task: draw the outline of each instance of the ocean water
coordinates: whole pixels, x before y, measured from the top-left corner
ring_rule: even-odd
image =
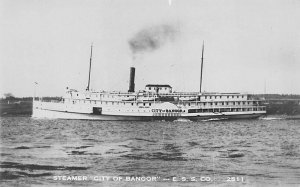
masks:
[[[57,120],[35,119],[28,117],[1,117],[1,186],[154,186],[300,186],[300,120],[287,120],[276,117],[251,120],[217,121],[202,121],[196,122],[184,121],[166,122],[162,121],[154,122],[124,122],[69,120]]]

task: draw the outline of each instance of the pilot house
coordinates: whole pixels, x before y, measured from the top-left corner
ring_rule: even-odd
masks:
[[[145,88],[146,91],[150,92],[161,93],[165,94],[168,93],[172,93],[172,87],[169,85],[152,84],[151,84],[147,84]]]

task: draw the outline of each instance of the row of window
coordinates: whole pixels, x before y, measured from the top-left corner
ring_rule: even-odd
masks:
[[[200,105],[207,106],[213,106],[213,105],[217,106],[232,105],[250,105],[254,103],[251,101],[238,101],[236,102],[213,102],[201,103],[197,103],[197,106],[202,106]],[[191,106],[191,103],[189,102],[185,102],[187,103],[183,103],[183,106]],[[195,103],[192,103],[193,106],[195,106]]]
[[[169,109],[164,110],[156,109],[152,109],[151,112],[158,114],[159,113],[169,113],[174,114],[184,112],[186,111],[184,110],[179,109],[175,110],[167,110]],[[137,113],[144,112],[149,112],[151,111],[149,110],[128,110],[124,111],[126,110],[114,109],[106,109],[106,111],[112,111],[117,112],[115,111],[122,112],[139,112]]]
[[[198,113],[215,112],[233,112],[250,111],[262,111],[265,109],[262,107],[258,107],[256,108],[223,108],[207,109],[190,109],[189,108],[188,113]]]
[[[96,94],[95,95],[96,97],[100,96],[101,97],[102,96],[104,99],[104,97],[109,98],[116,98],[114,97],[119,98],[127,98],[130,96],[128,95],[115,95],[117,96],[113,95],[100,95]],[[86,98],[90,98],[93,96],[91,95],[85,95]],[[80,94],[77,94],[77,98],[79,95]],[[72,94],[71,95],[72,97]]]
[[[126,110],[116,109],[108,109],[110,108],[106,109],[106,111],[121,112],[138,112],[138,113],[142,112],[147,113],[145,112],[150,112],[150,110],[128,110],[124,111]]]
[[[227,99],[232,98],[246,98],[246,96],[244,95],[236,95],[238,96],[233,95],[229,96],[230,95],[226,96],[222,96],[221,95],[217,96],[204,96],[205,99],[214,99],[212,98],[216,99],[221,98],[219,99],[227,97]],[[119,96],[121,95],[115,95],[117,96],[111,95],[102,95],[95,94],[97,98],[98,96],[102,97],[101,96],[104,98],[104,97],[109,98],[113,98],[118,97],[116,98],[125,97],[129,97],[129,95]],[[85,95],[85,97],[91,98],[92,95]],[[151,87],[149,87],[149,90],[151,90]],[[162,90],[162,88],[159,88],[159,90]],[[167,90],[167,88],[163,88],[166,90]],[[155,88],[152,89],[155,90]],[[79,94],[76,95],[79,96]],[[72,92],[71,95],[72,97]]]
[[[236,95],[238,96],[233,95],[229,96],[230,95],[226,96],[220,96],[222,95],[218,96],[204,96],[205,99],[211,99],[216,98],[214,99],[221,98],[219,99],[226,97],[228,98],[226,99],[233,98],[246,98],[246,96],[242,95]]]
[[[156,87],[152,87],[148,87],[149,90],[152,90],[152,89],[153,88],[154,91],[155,90],[157,89]],[[161,90],[163,89],[162,87],[161,87],[159,88],[158,89]],[[164,89],[165,90],[167,90],[167,87],[164,87]]]
[[[265,108],[261,107],[253,108],[226,108],[208,109],[190,109],[189,108],[188,113],[199,113],[214,112],[212,113],[221,112],[238,112],[255,111],[264,111],[264,109]],[[142,112],[147,113],[145,112],[150,112],[150,110],[128,110],[112,109],[106,109],[106,111],[112,111],[117,112],[115,111],[122,112],[138,112],[138,113]],[[174,113],[172,114],[178,113],[185,112],[185,110],[179,110],[175,111],[171,110],[165,110],[162,112],[154,110],[152,110],[152,112],[157,114],[160,113]]]
[[[152,115],[156,116],[169,117],[176,117],[182,115],[179,113],[155,113]]]
[[[151,106],[151,103],[131,103],[123,102],[107,101],[103,101],[87,100],[73,100],[72,103],[75,104],[79,103],[90,104],[104,104],[119,105],[128,105],[135,106],[133,105],[140,106]],[[67,99],[66,101],[68,101]]]
[[[201,106],[218,106],[235,105],[252,105],[253,103],[253,101],[240,101],[232,102],[228,101],[230,102],[215,102],[199,103],[201,102],[196,103],[186,102],[182,103],[183,106],[196,106],[194,105]],[[109,101],[105,101],[87,100],[73,100],[72,103],[74,104],[78,103],[91,104],[103,104],[120,105],[128,105],[135,106],[133,105],[140,106],[151,106],[151,103],[132,103],[123,102]],[[254,104],[258,104],[257,102]],[[68,101],[67,99],[66,101]]]

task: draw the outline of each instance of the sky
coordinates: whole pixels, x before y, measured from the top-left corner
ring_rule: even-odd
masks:
[[[4,0],[0,0],[0,94],[9,93],[19,97],[33,96],[36,82],[36,89],[39,96],[63,96],[66,87],[84,91],[87,86],[91,43],[93,46],[91,81],[91,89],[98,91],[102,90],[113,91],[127,91],[129,82],[129,68],[133,65],[136,69],[135,90],[142,90],[146,84],[170,84],[175,91],[199,91],[201,54],[202,46],[204,41],[204,54],[203,85],[202,90],[210,92],[232,92],[294,94],[300,94],[300,0],[137,0]]]

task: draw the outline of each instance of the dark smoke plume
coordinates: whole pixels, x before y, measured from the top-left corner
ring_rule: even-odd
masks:
[[[161,25],[148,28],[144,29],[140,31],[131,39],[129,41],[130,48],[133,53],[134,54],[142,52],[153,51],[159,48],[168,42],[173,41],[176,37],[178,33],[178,30],[174,26],[164,24],[166,25]]]

